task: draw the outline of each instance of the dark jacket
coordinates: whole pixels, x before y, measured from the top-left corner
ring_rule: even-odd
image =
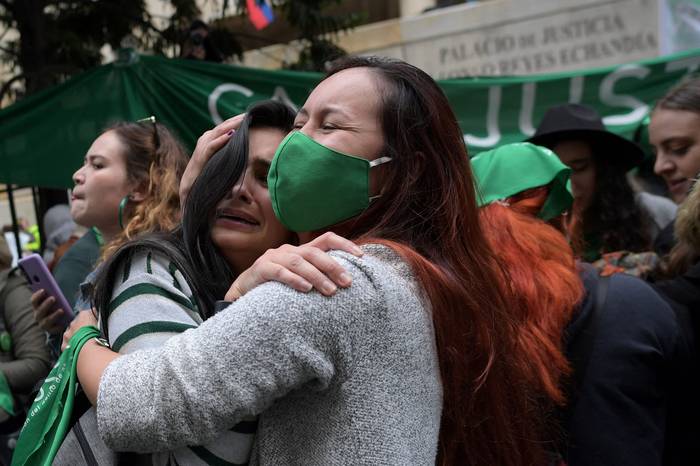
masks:
[[[80,284],[84,282],[86,277],[94,268],[100,254],[100,245],[94,231],[90,228],[81,238],[75,242],[61,258],[52,272],[58,285],[71,306],[75,305],[76,300],[79,296],[80,288]]]
[[[90,229],[68,249],[55,266],[52,272],[56,281],[64,296],[75,312],[83,311],[86,307],[81,297],[81,285],[93,270],[100,256],[101,246],[94,230]],[[49,335],[49,343],[53,358],[57,359],[60,353],[63,332]],[[76,309],[76,305],[83,308]]]
[[[677,461],[673,464],[695,464],[700,462],[700,359],[698,355],[698,348],[697,343],[692,348],[691,361],[687,362],[680,361],[685,378],[677,385],[680,392],[674,398],[674,406],[672,424],[674,432],[673,439],[681,443],[677,445],[670,445],[667,449],[668,454],[678,457],[682,456],[682,461]],[[682,275],[671,279],[656,282],[652,284],[655,290],[671,305],[689,340],[697,342],[700,337],[700,262],[697,262]],[[688,449],[687,445],[695,448]],[[692,461],[686,462],[689,457]]]
[[[572,398],[573,405],[565,422],[569,442],[568,461],[570,466],[591,465],[604,466],[680,464],[664,458],[667,445],[678,445],[672,434],[673,429],[669,422],[674,405],[673,401],[684,370],[688,371],[693,352],[692,345],[684,331],[684,327],[670,306],[646,283],[633,277],[621,274],[610,277],[606,297],[600,308],[591,316],[600,279],[592,268],[584,267],[582,275],[587,294],[579,312],[568,328],[570,342],[581,336],[592,339],[585,375]],[[574,371],[582,370],[574,364]]]
[[[695,314],[700,313],[700,261],[691,266],[683,275],[668,280],[658,281],[652,285],[673,307],[681,306],[691,313],[692,317],[696,319]]]

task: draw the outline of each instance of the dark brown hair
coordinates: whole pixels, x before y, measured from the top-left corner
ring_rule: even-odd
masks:
[[[673,110],[689,111],[691,112],[700,113],[700,78],[696,77],[684,80],[672,88],[662,97],[658,100],[654,108],[659,108]]]
[[[562,141],[577,140],[587,145],[590,149],[596,173],[594,191],[591,203],[585,211],[581,209],[578,201],[574,200],[571,228],[572,234],[581,240],[581,249],[575,252],[585,252],[587,240],[595,239],[599,241],[598,254],[624,250],[635,252],[641,252],[651,250],[652,240],[649,230],[651,220],[648,215],[637,203],[634,192],[627,179],[625,169],[616,162],[615,154],[605,153],[610,149],[589,136],[573,136],[570,132],[548,138],[542,145],[552,150]]]

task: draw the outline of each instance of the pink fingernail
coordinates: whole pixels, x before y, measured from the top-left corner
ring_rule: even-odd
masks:
[[[233,135],[235,132],[235,130],[231,130],[226,134],[229,136]]]

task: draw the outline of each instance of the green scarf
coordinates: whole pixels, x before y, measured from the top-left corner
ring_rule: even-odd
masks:
[[[528,189],[544,186],[550,186],[549,195],[537,217],[547,221],[570,209],[573,202],[569,179],[572,170],[562,163],[551,150],[528,143],[513,143],[480,153],[471,160],[472,169],[477,182],[477,198],[480,207],[508,198]]]
[[[15,414],[14,407],[14,399],[10,388],[6,378],[4,374],[0,370],[0,408],[12,416],[16,415]]]
[[[76,366],[79,353],[84,344],[91,339],[100,335],[99,329],[88,325],[79,329],[72,337],[67,348],[63,351],[56,364],[48,375],[30,409],[26,420],[17,442],[11,465],[16,466],[50,466],[66,435],[71,417],[75,395],[78,385]]]

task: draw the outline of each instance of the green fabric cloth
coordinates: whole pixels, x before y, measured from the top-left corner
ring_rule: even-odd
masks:
[[[0,370],[0,408],[12,416],[16,415],[15,414],[14,407],[14,398],[6,378]]]
[[[76,390],[78,385],[77,372],[77,363],[78,355],[84,344],[89,340],[100,335],[99,329],[88,325],[79,329],[72,337],[68,345],[47,377],[31,407],[24,425],[19,437],[12,460],[12,466],[21,466],[25,465],[38,466],[50,466],[57,451],[66,435],[71,417]]]
[[[477,198],[480,207],[508,198],[529,189],[550,185],[550,193],[538,216],[545,221],[554,218],[570,208],[573,202],[569,180],[571,169],[562,163],[551,150],[528,143],[514,143],[501,146],[493,150],[482,152],[470,161],[477,184]]]
[[[281,142],[272,161],[267,178],[271,203],[276,217],[291,231],[298,232],[317,231],[361,214],[371,203],[369,175],[371,167],[391,161],[387,156],[370,161],[358,156],[343,153],[330,148],[314,140],[300,131],[293,131]]]

